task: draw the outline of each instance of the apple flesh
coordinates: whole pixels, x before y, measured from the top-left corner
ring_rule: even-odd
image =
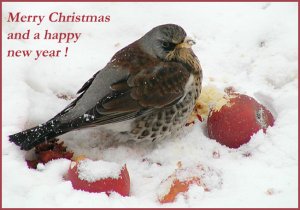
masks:
[[[157,190],[158,200],[161,204],[174,202],[179,194],[181,194],[186,197],[187,193],[192,185],[201,187],[205,192],[209,192],[213,189],[219,189],[222,185],[223,182],[221,177],[220,172],[208,166],[202,164],[194,165],[188,167],[184,167],[181,162],[177,163],[178,168],[169,176],[161,182]]]
[[[201,181],[199,177],[192,177],[186,180],[182,181],[178,179],[171,176],[167,179],[174,179],[172,180],[172,184],[169,188],[169,190],[166,195],[159,197],[159,202],[163,204],[165,203],[169,203],[174,202],[176,198],[179,193],[183,193],[188,191],[190,186],[191,185],[195,184],[196,185],[201,186]],[[207,191],[209,190],[204,189]]]
[[[112,177],[100,178],[96,180],[91,181],[89,180],[82,179],[80,175],[79,165],[81,164],[81,161],[85,161],[86,159],[74,161],[72,161],[68,171],[67,179],[70,180],[74,189],[81,190],[89,192],[104,192],[109,195],[112,192],[116,192],[123,196],[129,196],[130,190],[130,180],[129,173],[128,173],[126,165],[123,166],[119,172],[119,174],[117,178],[116,177]]]
[[[217,110],[213,109],[210,111],[207,122],[208,136],[218,142],[231,148],[237,148],[246,143],[250,141],[252,135],[259,131],[262,128],[265,133],[268,126],[273,126],[274,122],[274,118],[269,110],[265,107],[259,103],[253,98],[246,95],[236,93],[231,95],[227,103]]]

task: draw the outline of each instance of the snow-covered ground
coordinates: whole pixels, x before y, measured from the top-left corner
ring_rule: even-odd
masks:
[[[3,3],[2,19],[3,61],[3,75],[2,164],[3,172],[2,177],[3,207],[297,207],[298,188],[298,3],[27,3]],[[71,162],[64,159],[51,161],[39,170],[28,169],[24,158],[30,155],[8,141],[8,135],[22,130],[46,121],[65,107],[70,101],[57,96],[65,95],[74,96],[83,83],[106,64],[115,52],[137,39],[152,28],[163,23],[175,23],[182,26],[197,43],[193,48],[200,60],[204,73],[204,86],[213,85],[221,90],[228,86],[233,86],[240,92],[254,97],[271,110],[276,119],[274,127],[268,129],[266,135],[261,131],[254,135],[249,143],[237,149],[230,149],[207,137],[205,122],[196,124],[191,128],[186,128],[182,137],[165,141],[151,146],[147,144],[119,144],[111,146],[104,142],[99,131],[94,129],[69,133],[61,137],[69,149],[93,159],[121,163],[126,163],[131,179],[131,190],[130,197],[122,197],[116,193],[108,196],[104,193],[90,193],[74,190],[69,181],[65,181],[63,177]],[[175,171],[180,160],[184,167],[201,164],[212,169],[220,175],[219,179],[210,179],[212,187],[221,180],[222,185],[206,193],[201,187],[192,186],[186,196],[180,195],[174,203],[161,205],[157,198],[160,183]],[[44,22],[38,26],[34,23],[10,23],[6,22],[9,11],[18,11],[24,14],[48,15],[55,11],[66,13],[108,15],[112,16],[109,23],[56,23]],[[55,32],[81,32],[82,34],[77,43],[67,44],[59,44],[53,40],[7,40],[7,33],[12,32],[24,32],[29,28],[34,32],[42,32],[46,29]],[[7,49],[60,49],[64,51],[65,46],[69,47],[68,55],[57,58],[6,58]],[[215,157],[213,152],[218,152],[221,157]]]

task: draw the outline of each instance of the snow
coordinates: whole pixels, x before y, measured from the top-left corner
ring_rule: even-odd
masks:
[[[87,159],[85,159],[78,162],[78,168],[77,166],[78,175],[79,179],[88,181],[89,182],[94,182],[98,180],[109,178],[118,179],[121,173],[122,167],[122,166],[116,163],[109,162],[100,160],[96,161],[94,161]],[[72,164],[71,167],[72,169]]]
[[[3,207],[189,207],[298,207],[298,198],[298,3],[292,3],[126,3],[115,2],[111,3],[45,3],[14,3],[4,2],[2,14],[3,93],[2,148],[2,201]],[[264,134],[262,130],[252,136],[251,141],[237,149],[230,149],[207,137],[206,122],[197,122],[194,126],[186,127],[180,137],[156,143],[115,143],[112,138],[101,133],[97,128],[71,132],[60,137],[75,155],[83,155],[91,159],[126,164],[131,180],[131,191],[129,197],[123,197],[116,193],[108,196],[104,193],[91,193],[74,190],[70,182],[63,179],[70,165],[70,161],[65,159],[53,160],[35,170],[28,168],[24,159],[33,156],[8,141],[8,135],[45,122],[69,104],[79,88],[99,70],[105,66],[114,53],[140,37],[152,28],[164,23],[175,23],[182,26],[197,43],[193,48],[201,63],[204,75],[203,86],[215,86],[221,90],[231,85],[239,92],[253,97],[269,109],[275,117],[275,124]],[[202,165],[219,171],[222,179],[222,186],[207,192],[200,186],[192,186],[186,195],[179,195],[174,203],[160,204],[157,199],[160,183],[176,171],[179,160],[183,167]],[[20,11],[25,14],[47,15],[58,9],[64,13],[111,15],[111,21],[107,23],[57,23],[43,22],[38,26],[34,23],[9,23],[5,21],[9,11]],[[30,28],[34,32],[48,30],[54,32],[74,32],[82,34],[76,43],[67,44],[49,40],[6,40],[8,32],[24,32]],[[63,56],[56,58],[6,58],[8,49],[60,49],[64,53],[65,47],[69,47],[67,57]]]

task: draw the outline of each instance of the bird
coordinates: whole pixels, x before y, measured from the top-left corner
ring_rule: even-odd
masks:
[[[51,119],[34,127],[9,136],[9,141],[19,146],[21,150],[29,150],[38,145],[70,131],[93,127],[109,131],[123,139],[132,140],[136,142],[164,140],[178,135],[186,123],[194,108],[197,99],[201,92],[202,80],[202,70],[199,60],[191,48],[196,42],[187,36],[186,32],[181,26],[174,24],[163,24],[153,28],[140,38],[117,52],[112,57],[105,67],[94,74],[79,90],[75,99],[65,108]]]

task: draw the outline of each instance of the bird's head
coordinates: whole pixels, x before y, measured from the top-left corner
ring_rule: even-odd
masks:
[[[143,36],[139,41],[139,43],[144,50],[151,55],[159,58],[163,60],[179,60],[175,57],[181,54],[180,51],[186,51],[186,50],[190,51],[192,45],[196,43],[191,39],[187,37],[186,33],[183,28],[177,25],[173,24],[164,24],[166,25],[161,25],[154,28]]]

